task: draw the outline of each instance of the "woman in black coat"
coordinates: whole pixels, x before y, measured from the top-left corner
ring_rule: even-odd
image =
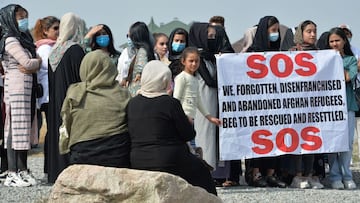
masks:
[[[180,176],[194,186],[202,187],[210,193],[217,194],[215,186],[209,171],[198,157],[190,153],[186,142],[195,138],[195,132],[187,117],[184,112],[180,103],[177,99],[170,97],[167,93],[171,80],[171,72],[167,66],[160,61],[154,60],[146,64],[143,70],[141,80],[141,88],[139,94],[130,100],[128,107],[128,125],[131,141],[131,150],[130,157],[131,167],[135,169],[158,171],[165,172]]]

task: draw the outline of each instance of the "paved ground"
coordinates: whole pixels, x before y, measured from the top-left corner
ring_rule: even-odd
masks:
[[[353,191],[325,189],[318,190],[312,189],[297,189],[287,188],[283,189],[277,188],[259,188],[249,187],[244,182],[241,186],[229,188],[217,188],[219,197],[226,203],[249,202],[324,202],[328,203],[335,202],[360,202],[360,187]],[[43,184],[39,184],[38,186],[25,188],[11,188],[0,185],[0,203],[5,202],[27,203],[30,202],[44,202],[51,191],[51,185]],[[29,161],[29,165],[35,177],[40,180],[43,178],[42,168],[43,166],[43,159],[42,148],[36,148],[30,154]],[[360,185],[360,166],[357,162],[352,168],[355,181],[359,187]]]
[[[355,181],[359,187],[355,190],[350,191],[346,190],[341,190],[323,189],[319,190],[311,189],[297,189],[287,188],[283,189],[277,188],[255,188],[247,186],[244,182],[239,187],[223,188],[217,188],[219,197],[226,203],[251,202],[311,202],[311,203],[316,202],[336,203],[341,202],[360,202],[360,165],[357,141],[354,146],[354,163],[352,168]],[[23,188],[13,188],[5,187],[0,183],[0,203],[14,202],[18,203],[39,202],[46,202],[47,197],[51,191],[51,185],[41,184],[33,187]],[[43,162],[42,145],[41,147],[31,150],[29,160],[29,166],[36,178],[40,180],[43,178]],[[42,136],[40,140],[41,142],[43,140]]]

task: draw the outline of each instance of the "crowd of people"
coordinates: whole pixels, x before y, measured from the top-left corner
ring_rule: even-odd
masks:
[[[27,166],[27,153],[37,142],[42,119],[41,112],[45,115],[47,126],[44,145],[44,172],[48,183],[54,183],[61,172],[70,164],[86,164],[166,172],[180,176],[190,183],[216,195],[216,186],[226,187],[239,185],[239,176],[244,175],[248,184],[255,187],[287,187],[320,189],[324,187],[320,180],[325,179],[324,163],[328,162],[330,167],[328,178],[332,189],[356,189],[350,168],[355,127],[355,114],[358,110],[353,91],[353,83],[358,73],[360,51],[349,44],[353,33],[347,25],[332,28],[318,39],[317,26],[312,20],[304,20],[295,29],[287,28],[282,31],[280,21],[274,16],[263,16],[256,25],[245,32],[241,49],[235,51],[226,34],[223,16],[212,16],[208,22],[194,22],[189,31],[182,28],[175,28],[168,37],[165,33],[151,33],[144,22],[136,22],[130,25],[127,35],[127,47],[120,53],[115,47],[111,29],[105,24],[94,25],[88,31],[82,18],[73,13],[66,13],[59,19],[53,15],[38,19],[31,33],[28,24],[28,11],[20,5],[10,4],[0,9],[0,51],[3,80],[0,84],[3,93],[1,128],[1,177],[7,187],[27,187],[38,183]],[[240,160],[220,161],[218,127],[222,125],[218,110],[216,54],[242,52],[284,51],[291,50],[304,51],[335,48],[343,58],[347,100],[349,135],[343,136],[349,139],[349,151],[329,154],[309,154],[247,159],[243,174]]]

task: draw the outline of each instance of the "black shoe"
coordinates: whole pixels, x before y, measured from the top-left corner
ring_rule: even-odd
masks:
[[[277,177],[273,176],[267,176],[266,179],[267,184],[271,187],[277,187],[284,188],[286,187],[286,183],[278,179]]]
[[[267,183],[265,179],[263,178],[259,178],[261,179],[253,180],[252,182],[252,186],[257,187],[267,187],[268,184]]]
[[[250,186],[259,187],[267,187],[267,183],[264,177],[263,178],[260,174],[256,174],[258,175],[254,175],[257,177],[252,177],[250,182],[249,184]]]

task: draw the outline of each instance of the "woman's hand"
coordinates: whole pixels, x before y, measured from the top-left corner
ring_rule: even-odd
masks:
[[[206,118],[212,123],[218,126],[222,125],[221,124],[221,120],[210,115],[207,115]]]
[[[141,75],[140,74],[136,74],[135,79],[133,81],[135,82],[140,81],[141,77]]]
[[[18,68],[21,73],[25,74],[29,74],[36,73],[39,69],[40,68],[30,70],[25,68],[24,66],[20,65],[18,65]]]
[[[86,35],[84,38],[86,38],[91,39],[96,33],[102,29],[103,29],[103,25],[96,25],[95,27],[94,25]]]
[[[126,79],[123,79],[119,82],[120,86],[125,87],[127,86],[127,82]]]
[[[344,70],[344,72],[345,82],[349,82],[351,79],[348,71]]]

